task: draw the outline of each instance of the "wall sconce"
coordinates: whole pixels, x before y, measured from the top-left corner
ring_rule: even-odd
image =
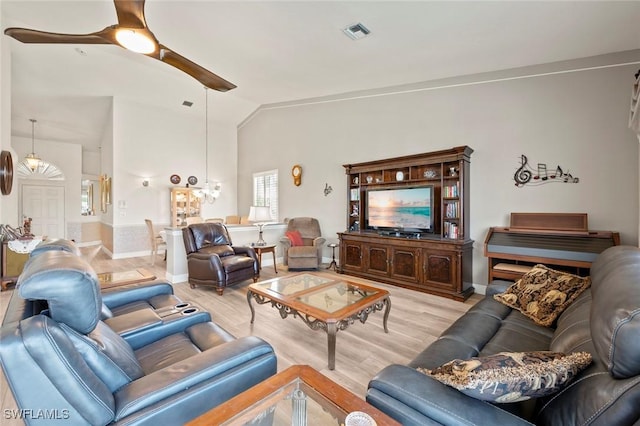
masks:
[[[106,213],[107,211],[107,206],[111,204],[111,178],[104,174],[100,176],[100,188],[101,208],[101,212]]]
[[[327,196],[333,191],[332,187],[327,184],[326,182],[324,190],[324,195]]]
[[[142,182],[142,186],[144,187],[148,187],[150,182],[148,178],[147,180],[146,177]]]

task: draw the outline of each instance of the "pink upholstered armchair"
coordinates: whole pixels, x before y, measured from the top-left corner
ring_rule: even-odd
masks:
[[[322,262],[322,249],[325,243],[325,238],[321,237],[321,232],[318,220],[310,217],[297,217],[289,220],[287,230],[284,237],[280,241],[283,248],[283,262],[290,270],[295,269],[318,269]]]

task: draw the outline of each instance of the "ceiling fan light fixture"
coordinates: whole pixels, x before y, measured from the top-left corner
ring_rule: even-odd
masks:
[[[116,39],[120,45],[127,49],[137,53],[148,54],[153,53],[156,49],[156,44],[148,35],[133,29],[126,28],[122,28],[117,30],[115,35]]]

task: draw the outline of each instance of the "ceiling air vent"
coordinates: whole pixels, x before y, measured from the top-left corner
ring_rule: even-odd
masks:
[[[187,107],[191,107],[193,104],[193,102],[185,100],[186,101],[183,101],[182,105]]]
[[[370,34],[370,30],[365,27],[362,23],[358,23],[347,27],[343,29],[343,32],[353,40],[358,40],[364,38]]]

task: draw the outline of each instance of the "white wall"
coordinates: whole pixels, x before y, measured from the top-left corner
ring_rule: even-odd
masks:
[[[638,140],[627,127],[630,90],[638,63],[632,65],[492,81],[492,75],[481,76],[479,83],[341,100],[329,100],[303,105],[285,105],[263,108],[239,130],[238,202],[241,209],[251,203],[251,176],[253,172],[277,168],[280,174],[280,217],[308,215],[319,218],[324,235],[333,240],[346,226],[346,181],[343,164],[379,159],[468,145],[475,150],[471,157],[471,237],[474,241],[473,283],[484,285],[487,280],[487,262],[483,255],[483,242],[489,227],[508,225],[509,212],[588,212],[590,229],[619,231],[623,243],[637,245],[639,205]],[[540,186],[517,188],[513,179],[523,153],[534,165],[545,162],[552,171],[558,165],[580,179],[578,184],[553,183]],[[302,186],[294,187],[290,175],[291,166],[297,163],[304,167]],[[326,181],[335,191],[326,197],[322,194]]]
[[[205,183],[205,135],[204,116],[196,114],[180,114],[150,105],[141,105],[122,98],[115,98],[113,112],[113,151],[109,153],[103,150],[103,155],[112,159],[112,194],[113,204],[108,208],[113,217],[114,256],[119,257],[137,254],[149,249],[144,219],[150,218],[159,229],[170,224],[170,176],[177,173],[182,180],[179,186],[186,185],[188,176],[197,176],[199,187]],[[217,123],[214,119],[214,113],[210,113],[209,126],[209,180],[222,182],[222,193],[215,203],[202,205],[202,217],[223,217],[237,212],[236,185],[237,146],[235,125]],[[144,178],[151,180],[148,188],[141,185]]]

